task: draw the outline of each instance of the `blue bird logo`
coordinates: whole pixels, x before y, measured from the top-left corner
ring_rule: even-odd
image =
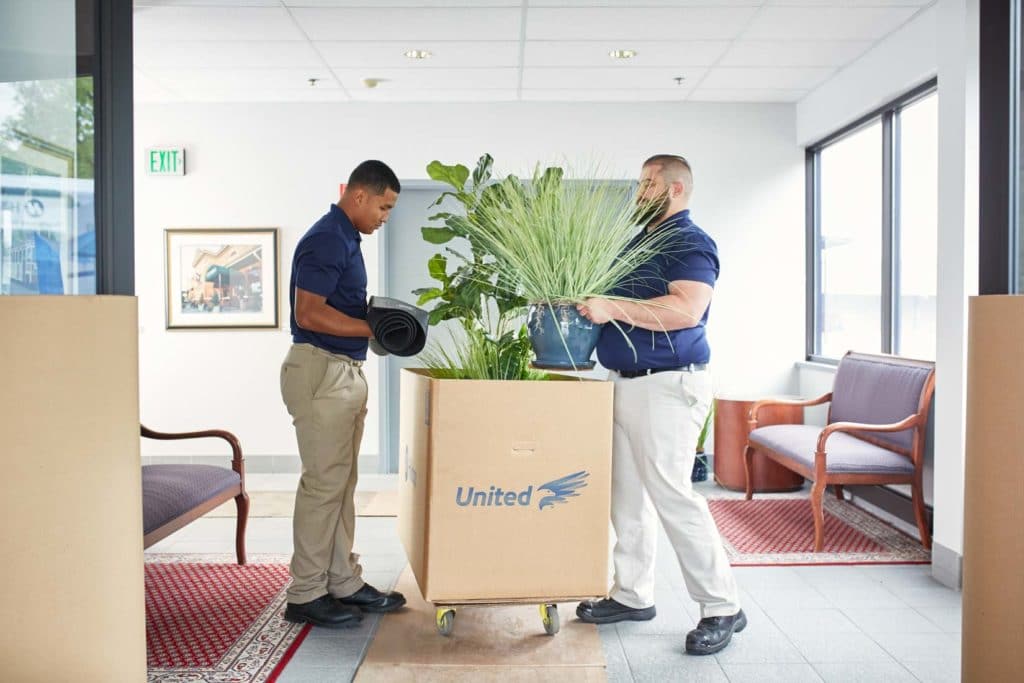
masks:
[[[543,510],[547,507],[568,502],[569,498],[580,496],[578,490],[587,486],[586,480],[589,476],[588,472],[580,471],[538,486],[538,490],[549,491],[552,495],[546,495],[539,501],[539,509]]]

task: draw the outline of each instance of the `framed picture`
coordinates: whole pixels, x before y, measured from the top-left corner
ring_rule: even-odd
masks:
[[[166,329],[279,328],[278,277],[278,228],[254,228],[247,229],[166,229]]]

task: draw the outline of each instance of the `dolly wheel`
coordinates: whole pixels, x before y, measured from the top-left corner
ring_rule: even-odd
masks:
[[[560,624],[557,605],[553,604],[541,604],[539,608],[545,631],[549,635],[555,635],[560,630]]]
[[[455,613],[455,609],[445,608],[438,608],[436,611],[436,625],[439,633],[444,636],[449,636],[452,632],[454,627]]]

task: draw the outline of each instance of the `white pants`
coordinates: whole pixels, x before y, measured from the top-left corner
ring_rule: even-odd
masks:
[[[615,382],[612,496],[611,507],[612,522],[617,538],[613,556],[615,576],[610,598],[635,609],[654,606],[655,560],[659,517],[678,559],[689,594],[701,607],[701,617],[728,616],[740,611],[737,588],[719,533],[704,498],[692,490],[691,477],[697,439],[711,402],[711,373],[705,372],[666,372],[628,379],[612,373]]]

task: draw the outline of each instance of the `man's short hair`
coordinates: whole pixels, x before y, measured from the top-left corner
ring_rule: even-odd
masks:
[[[687,197],[691,194],[693,187],[693,178],[692,169],[688,161],[680,155],[660,154],[648,158],[642,166],[655,165],[660,166],[660,174],[667,183],[682,182],[684,186],[684,192]]]
[[[389,188],[396,193],[400,193],[401,189],[400,183],[397,177],[390,167],[378,160],[368,160],[359,164],[352,172],[348,180],[348,187],[363,187],[371,190],[378,195],[384,194]]]

